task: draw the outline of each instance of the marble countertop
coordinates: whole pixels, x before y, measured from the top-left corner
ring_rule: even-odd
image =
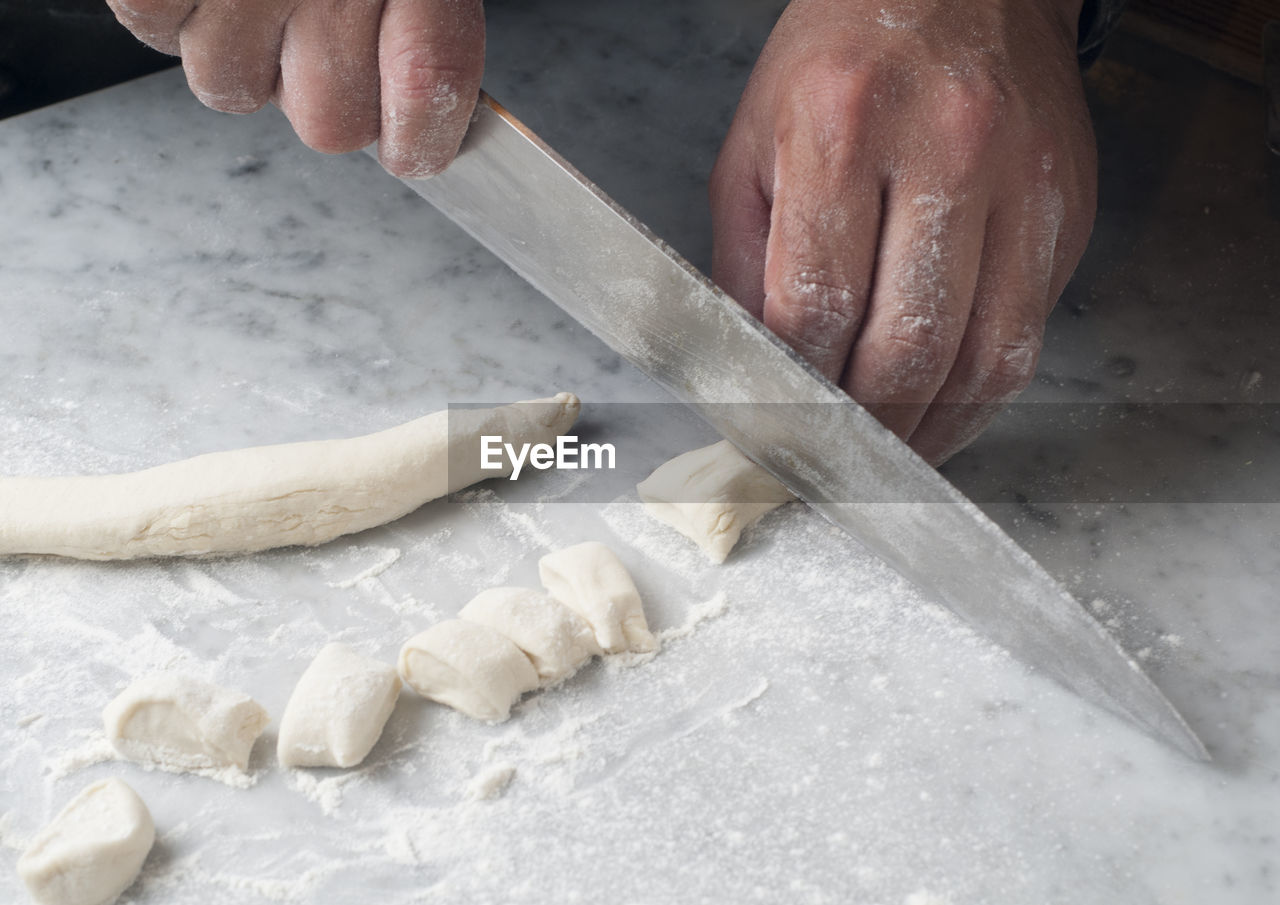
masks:
[[[1280,899],[1280,426],[1280,218],[1267,208],[1260,91],[1121,34],[1088,79],[1102,155],[1101,207],[1092,247],[1051,321],[1037,379],[1020,404],[945,470],[1108,626],[1205,738],[1215,762],[1194,765],[1039,678],[958,623],[799,505],[764,520],[728,566],[716,570],[637,511],[635,502],[561,503],[552,490],[503,500],[493,488],[324,547],[218,561],[96,564],[0,560],[0,900],[22,900],[12,865],[26,840],[85,783],[110,774],[130,781],[154,810],[160,842],[124,903],[313,902],[525,901],[942,903],[1266,903]],[[666,402],[666,396],[362,154],[326,158],[301,147],[275,111],[229,118],[198,106],[173,71],[0,123],[0,356],[7,474],[126,471],[218,448],[370,432],[458,401],[503,401],[570,388],[592,402]],[[610,540],[635,572],[666,649],[646,666],[598,665],[523,704],[509,724],[480,726],[406,694],[367,764],[355,772],[276,770],[269,734],[255,752],[249,789],[103,761],[98,712],[133,674],[177,668],[252,692],[277,719],[296,676],[323,642],[341,637],[389,660],[403,640],[492,583],[534,583],[540,553],[589,536]],[[710,259],[705,176],[778,4],[737,0],[611,8],[554,0],[536,4],[491,1],[487,90],[698,266]],[[515,777],[497,798],[477,800],[473,792],[510,767]]]

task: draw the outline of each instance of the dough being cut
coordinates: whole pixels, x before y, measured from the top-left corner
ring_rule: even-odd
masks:
[[[0,478],[0,554],[46,554],[97,560],[160,556],[250,552],[291,545],[315,545],[400,518],[427,502],[487,478],[511,474],[506,456],[501,470],[481,470],[480,435],[499,435],[512,444],[552,442],[575,422],[581,404],[571,393],[490,409],[440,411],[395,428],[357,438],[266,446],[207,454],[133,473],[98,476]]]
[[[518,587],[498,587],[483,591],[472,599],[458,614],[458,618],[494,629],[517,645],[530,659],[544,684],[552,684],[570,676],[592,657],[601,653],[592,629],[581,617],[560,602],[537,590]]]
[[[399,673],[406,683],[424,696],[454,708],[473,718],[500,722],[508,718],[512,704],[525,692],[535,689],[539,683],[538,674],[528,657],[508,638],[489,627],[458,619],[440,622],[410,639],[401,650],[399,661]]]
[[[301,676],[289,700],[280,723],[277,752],[280,765],[291,767],[353,767],[364,759],[377,741],[395,705],[401,686],[401,680],[392,666],[364,655],[344,643],[331,643],[322,649]]]
[[[656,649],[657,643],[649,631],[639,592],[625,566],[607,546],[598,542],[586,542],[545,555],[539,562],[540,580],[552,596],[587,621],[593,629],[597,643],[606,653],[626,651],[643,652]]]
[[[107,737],[118,752],[128,759],[176,771],[215,770],[233,766],[246,771],[253,744],[269,721],[267,712],[247,695],[189,677],[167,673],[140,677],[104,709],[103,716]]]
[[[108,779],[87,787],[63,809],[52,822],[42,829],[18,861],[17,869],[33,900],[41,905],[104,905],[113,901],[135,880],[154,842],[155,834],[153,820],[144,803],[128,785],[117,779]]]
[[[696,542],[711,561],[722,564],[738,541],[743,530],[773,509],[795,499],[794,495],[764,469],[754,463],[727,440],[680,455],[663,464],[637,486],[638,494],[650,514]]]

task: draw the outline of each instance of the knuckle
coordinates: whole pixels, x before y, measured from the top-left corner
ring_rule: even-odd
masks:
[[[819,353],[823,355],[843,350],[848,341],[848,328],[851,322],[847,316],[819,306],[793,302],[781,307],[775,323],[777,331],[802,353]]]
[[[789,271],[772,287],[766,298],[766,306],[777,312],[774,327],[807,357],[824,360],[838,354],[842,360],[866,308],[868,290],[850,284],[847,280],[823,268],[800,267]]]
[[[865,311],[866,293],[850,287],[846,282],[821,270],[797,270],[783,277],[766,297],[766,310],[771,312],[768,324],[803,356],[825,371],[836,369],[843,365],[854,335]]]
[[[976,403],[1004,403],[1018,395],[1031,381],[1034,376],[1038,354],[1038,344],[1023,341],[1002,340],[993,343],[975,358],[973,388],[972,394]]]
[[[859,317],[865,307],[867,295],[866,287],[856,286],[846,279],[824,267],[808,267],[802,266],[791,270],[784,275],[781,286],[784,296],[799,307],[846,320],[853,320]]]
[[[804,117],[804,135],[820,145],[833,166],[846,166],[856,159],[862,138],[880,103],[876,76],[869,65],[849,69],[829,61],[818,61],[803,77],[793,80],[792,89],[796,102],[789,106],[795,113],[778,138],[785,142],[797,125],[796,117]]]
[[[913,308],[895,317],[885,330],[883,356],[894,363],[881,373],[877,388],[882,398],[912,401],[927,401],[951,369],[959,332],[954,318],[943,311]]]
[[[1005,104],[1003,92],[995,82],[979,79],[956,84],[940,95],[935,115],[939,132],[945,138],[949,152],[966,168],[973,168],[991,147],[996,134],[1004,120]]]
[[[932,314],[907,314],[899,317],[888,333],[888,339],[906,355],[919,363],[922,369],[934,369],[941,358],[948,344],[944,333]]]
[[[420,108],[427,108],[446,116],[461,105],[460,87],[471,80],[472,74],[469,67],[461,64],[448,62],[445,55],[429,45],[419,45],[401,50],[388,60],[384,73],[384,81],[388,91],[402,101]]]
[[[812,107],[819,118],[852,121],[866,119],[874,110],[876,101],[875,76],[870,66],[844,67],[828,61],[819,61],[805,78],[797,82],[797,90]]]

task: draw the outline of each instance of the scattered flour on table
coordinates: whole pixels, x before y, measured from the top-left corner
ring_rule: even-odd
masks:
[[[519,510],[529,506],[516,507],[506,504],[494,491],[487,488],[466,490],[458,495],[469,513],[476,516],[488,527],[495,528],[497,533],[531,545],[536,549],[549,550],[559,546],[544,520],[538,517],[542,515],[543,503],[532,504],[533,514]]]
[[[728,610],[728,599],[725,591],[718,591],[712,598],[689,607],[686,612],[684,620],[680,624],[653,633],[657,645],[652,651],[639,652],[625,651],[604,657],[604,663],[608,669],[631,668],[649,663],[662,652],[667,643],[684,639],[692,635],[701,623],[723,616]]]
[[[289,771],[287,782],[289,786],[317,805],[326,816],[330,816],[341,807],[348,788],[364,784],[368,781],[365,770],[354,770],[323,777],[309,770],[299,769]]]
[[[381,575],[401,558],[403,552],[398,548],[381,548],[382,556],[377,562],[353,576],[349,578],[327,583],[329,587],[339,589],[349,589],[364,581]]]
[[[231,765],[219,768],[192,768],[160,763],[132,764],[148,772],[161,772],[181,775],[186,774],[213,780],[234,789],[249,789],[256,785],[265,771],[242,771]]]
[[[694,543],[667,525],[658,521],[645,510],[644,506],[635,496],[624,495],[607,504],[600,513],[600,517],[615,535],[649,559],[686,580],[692,581],[716,568]]]
[[[369,768],[341,774],[263,769],[250,793],[179,777],[148,778],[159,812],[182,805],[192,827],[185,836],[166,826],[167,854],[143,875],[146,901],[199,902],[224,897],[269,902],[356,901],[367,884],[404,876],[418,891],[387,887],[387,901],[492,901],[474,894],[486,875],[514,901],[539,901],[537,884],[551,882],[538,848],[558,839],[570,848],[556,857],[587,863],[615,854],[653,863],[678,864],[682,852],[628,851],[629,841],[668,839],[672,820],[693,833],[700,807],[733,824],[709,802],[745,794],[728,764],[773,758],[744,726],[773,719],[809,694],[830,693],[811,661],[759,659],[771,651],[799,650],[829,658],[837,636],[842,658],[892,658],[904,622],[936,637],[941,628],[929,612],[896,608],[897,585],[873,570],[849,583],[846,604],[817,622],[784,618],[775,605],[781,596],[818,600],[849,567],[849,552],[827,539],[841,536],[801,506],[782,511],[761,533],[755,554],[714,568],[693,544],[648,516],[633,498],[603,506],[510,504],[481,493],[462,514],[463,528],[386,528],[394,543],[268,553],[259,557],[190,563],[140,563],[108,568],[41,564],[0,584],[0,615],[14,616],[19,658],[0,672],[14,680],[9,732],[20,714],[46,714],[23,733],[43,749],[45,781],[115,758],[105,739],[67,728],[94,725],[113,688],[146,669],[177,668],[254,693],[278,718],[296,673],[281,667],[336,636],[387,656],[429,616],[451,615],[474,590],[504,582],[517,562],[522,584],[540,553],[588,535],[627,551],[657,624],[662,658],[649,669],[626,669],[616,656],[522,702],[509,723],[493,726],[466,721],[431,703],[407,700]],[[705,757],[706,796],[693,786],[690,813],[650,807],[669,779],[689,781],[674,765]],[[738,863],[767,866],[771,845],[740,826],[716,824],[713,837],[736,846]],[[36,783],[16,809],[24,818],[66,792]],[[396,581],[414,597],[391,601],[377,575],[394,564]],[[69,636],[90,658],[57,658]],[[821,778],[815,767],[799,767],[796,789]],[[891,740],[877,739],[886,764],[897,756]],[[51,587],[59,588],[52,609],[41,609]],[[12,846],[13,832],[0,824],[0,841]],[[877,838],[851,831],[849,836],[867,846]]]
[[[88,739],[78,746],[57,755],[44,763],[44,771],[50,782],[59,782],[89,767],[108,762],[119,761],[132,767],[150,772],[162,772],[174,774],[189,774],[214,780],[230,787],[244,789],[253,787],[262,776],[262,771],[243,772],[233,765],[220,768],[192,768],[159,762],[153,763],[136,763],[120,757],[106,736],[97,731],[79,730],[72,735]]]
[[[44,762],[44,772],[52,782],[57,782],[88,767],[107,762],[117,760],[117,753],[105,736],[99,732],[79,731],[71,734],[88,740],[71,749],[64,751]]]
[[[482,760],[492,761],[499,752],[503,752],[517,761],[532,765],[547,765],[571,762],[580,758],[586,750],[580,736],[583,728],[597,721],[600,714],[564,718],[550,731],[531,736],[522,726],[514,725],[501,736],[486,743],[482,750]]]
[[[0,815],[0,848],[4,848],[21,851],[29,847],[31,841],[29,837],[14,830],[14,825],[17,820],[16,810],[9,810]]]
[[[919,890],[906,896],[903,901],[903,905],[952,905],[950,898],[927,890]]]
[[[328,865],[306,869],[286,878],[247,876],[220,869],[207,869],[199,857],[191,857],[172,864],[164,864],[157,869],[145,868],[139,886],[152,893],[176,893],[191,888],[213,891],[218,890],[236,894],[232,901],[247,901],[247,895],[260,900],[283,903],[312,901],[323,882],[351,868],[345,861],[336,861]],[[165,896],[157,896],[157,901],[165,901]],[[215,894],[212,900],[219,901],[220,897]]]
[[[500,763],[487,768],[478,773],[467,786],[466,793],[467,800],[474,801],[481,801],[490,800],[501,796],[514,778],[517,771],[514,765],[507,763]]]
[[[746,707],[758,700],[769,690],[771,684],[768,677],[761,677],[756,686],[743,697],[727,705],[721,712],[721,716],[729,716],[735,711]]]
[[[681,624],[664,629],[656,633],[655,637],[661,644],[686,638],[693,634],[699,625],[706,621],[718,618],[726,614],[729,607],[727,594],[722,589],[709,599],[689,607],[684,620]]]

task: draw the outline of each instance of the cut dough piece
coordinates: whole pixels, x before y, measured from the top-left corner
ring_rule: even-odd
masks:
[[[648,628],[639,592],[625,566],[607,546],[598,542],[586,542],[545,555],[539,562],[540,579],[551,595],[586,620],[592,627],[598,644],[606,653],[625,651],[645,652],[656,649],[657,644]]]
[[[41,830],[18,861],[17,869],[33,900],[41,905],[104,905],[113,901],[135,880],[154,842],[155,834],[153,820],[145,804],[128,785],[117,779],[108,779],[89,786],[68,804],[53,821]]]
[[[529,658],[510,640],[492,628],[457,619],[442,622],[411,638],[400,651],[399,672],[406,683],[424,696],[454,708],[473,718],[500,722],[508,718],[512,704],[523,694],[539,685],[538,675]]]
[[[351,767],[360,763],[376,743],[395,705],[401,686],[401,680],[392,666],[364,655],[344,643],[332,643],[323,648],[303,673],[293,691],[281,720],[277,749],[279,764],[290,767]]]
[[[192,678],[173,674],[154,674],[137,679],[104,709],[103,716],[107,737],[118,752],[128,759],[174,771],[216,770],[232,766],[246,771],[253,744],[269,721],[267,712],[247,695]]]
[[[381,432],[350,439],[296,443],[211,453],[133,473],[98,476],[0,478],[0,554],[46,554],[96,560],[160,556],[250,552],[291,545],[312,545],[398,519],[427,502],[485,479],[511,474],[506,456],[502,470],[481,470],[480,435],[499,435],[512,444],[552,442],[575,422],[581,404],[571,393],[490,409],[447,409]]]
[[[637,486],[638,494],[650,514],[696,542],[711,561],[722,564],[739,539],[742,531],[771,510],[797,498],[768,472],[742,454],[733,444],[726,440],[678,456],[662,465]]]
[[[590,625],[566,606],[540,591],[518,587],[499,587],[486,590],[475,596],[458,614],[459,618],[494,629],[512,641],[529,657],[544,684],[551,684],[573,675],[589,658],[602,653]]]

